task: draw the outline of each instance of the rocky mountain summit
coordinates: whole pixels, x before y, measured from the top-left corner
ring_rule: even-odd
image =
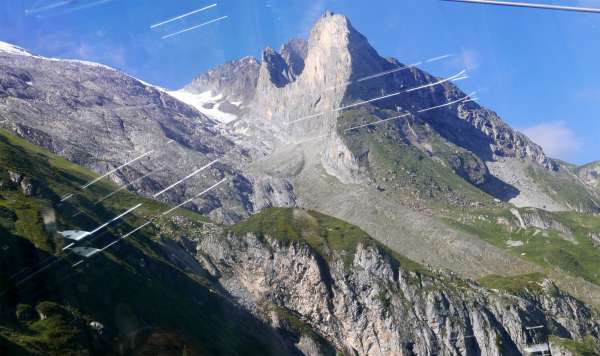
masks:
[[[511,128],[495,113],[471,101],[444,106],[468,97],[451,80],[435,85],[443,79],[435,77],[413,66],[407,66],[394,59],[381,57],[362,34],[355,30],[348,19],[341,15],[326,13],[314,26],[307,41],[296,39],[285,45],[278,52],[268,47],[263,52],[255,88],[244,87],[240,93],[237,84],[223,88],[220,80],[208,80],[207,74],[202,75],[191,83],[195,91],[212,90],[215,95],[238,98],[245,92],[245,100],[252,98],[240,121],[231,125],[250,135],[264,137],[257,128],[271,133],[272,140],[284,145],[307,141],[322,147],[322,167],[344,181],[364,181],[359,172],[365,172],[372,163],[368,156],[371,151],[365,147],[351,147],[358,136],[364,136],[381,127],[397,141],[404,141],[425,155],[450,168],[469,183],[499,199],[521,206],[531,206],[552,210],[571,210],[577,204],[586,211],[598,211],[598,191],[594,187],[584,184],[574,177],[575,173],[570,167],[546,156],[541,147],[522,134]],[[535,181],[527,171],[536,167],[543,168],[542,174],[554,181],[567,182],[581,192],[584,205],[545,182]],[[382,126],[371,126],[366,124],[400,114],[407,115]],[[361,120],[346,122],[347,115],[361,115]],[[360,130],[347,131],[348,127],[364,125]],[[229,64],[208,73],[228,69]],[[243,70],[245,66],[238,64],[235,70]],[[257,75],[254,66],[250,72]],[[441,105],[440,109],[428,110]]]

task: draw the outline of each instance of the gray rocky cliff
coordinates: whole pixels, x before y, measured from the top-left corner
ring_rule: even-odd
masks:
[[[290,50],[298,41],[285,45],[279,53],[269,49],[263,54],[254,107],[259,117],[280,122],[292,121],[308,116],[330,111],[345,105],[433,83],[441,80],[415,67],[399,70],[405,65],[394,59],[382,58],[363,35],[354,29],[347,18],[337,14],[327,13],[313,26],[306,47],[306,56],[297,55],[296,63],[302,63],[303,70],[291,69],[289,64]],[[474,103],[468,103],[433,112],[417,115],[430,124],[448,140],[475,153],[484,160],[492,160],[496,156],[514,157],[533,161],[550,169],[558,169],[557,163],[546,157],[541,148],[519,132],[512,129],[493,112]],[[447,82],[440,85],[389,98],[372,104],[379,108],[407,108],[412,112],[462,98],[467,95],[451,83]],[[310,137],[310,133],[330,133],[331,123],[327,120],[334,120],[338,113],[300,122],[285,127],[288,134]]]
[[[44,58],[26,53],[15,54],[0,51],[0,126],[33,143],[102,174],[145,154],[143,158],[109,176],[118,185],[132,184],[130,189],[145,195],[152,195],[215,159],[221,160],[196,178],[185,181],[159,198],[173,202],[181,202],[185,198],[200,192],[224,177],[228,177],[230,181],[226,189],[208,194],[206,199],[197,201],[195,208],[225,221],[235,221],[252,211],[250,197],[252,189],[247,180],[230,162],[242,163],[246,160],[245,151],[221,134],[215,123],[191,107],[172,97],[159,88],[151,86],[111,68],[92,63]]]
[[[449,272],[418,270],[397,260],[373,245],[359,244],[352,256],[329,251],[326,257],[303,242],[283,242],[268,236],[249,234],[235,234],[215,231],[211,234],[201,233],[189,235],[196,245],[186,247],[230,295],[252,313],[273,324],[279,323],[272,310],[282,310],[293,315],[311,328],[313,332],[302,334],[307,337],[318,335],[339,350],[350,355],[522,355],[528,346],[541,343],[544,337],[526,330],[527,326],[547,325],[556,336],[578,340],[589,334],[599,342],[600,322],[598,313],[557,289],[549,280],[515,294],[484,288],[471,281],[459,279]],[[293,215],[306,214],[298,210]]]
[[[308,49],[308,44],[305,40],[301,39],[293,39],[282,46],[279,52],[285,61],[287,65],[290,78],[293,80],[299,75],[301,74],[304,68]]]
[[[391,125],[405,126],[404,122],[431,131],[428,137],[419,137],[412,128],[396,140],[406,140],[419,149],[453,170],[465,180],[497,198],[523,206],[555,206],[557,211],[566,206],[553,198],[535,199],[516,183],[527,180],[526,173],[512,169],[510,165],[496,164],[498,160],[514,160],[537,165],[551,172],[561,170],[561,164],[545,155],[541,147],[508,125],[495,113],[473,102],[460,103],[430,111],[419,111],[468,97],[451,81],[409,92],[405,91],[426,86],[443,80],[413,66],[407,66],[394,58],[382,58],[364,36],[357,31],[345,16],[328,12],[319,19],[311,30],[307,41],[293,40],[285,44],[278,52],[268,47],[262,54],[255,89],[246,89],[253,94],[248,111],[241,116],[243,123],[237,129],[246,132],[250,131],[262,141],[271,139],[272,147],[310,141],[310,145],[320,147],[323,168],[342,182],[367,182],[379,177],[368,177],[366,169],[370,164],[368,155],[359,157],[363,152],[353,150],[345,132],[346,126],[341,118],[347,111],[356,111],[383,119],[399,112],[410,114],[408,118],[390,122]],[[431,138],[441,141],[451,150],[460,153],[440,157],[430,150]],[[197,91],[214,87],[214,83],[203,84],[204,74],[195,85]],[[390,97],[343,109],[348,106],[383,96]],[[534,190],[540,193],[544,188],[536,186]],[[271,132],[265,136],[260,134],[261,130]],[[373,119],[366,118],[361,123],[367,123]],[[252,126],[261,128],[254,132]],[[504,180],[516,175],[514,180]],[[513,199],[521,194],[523,199]],[[246,144],[253,145],[249,138]],[[365,136],[371,133],[361,131]]]
[[[239,101],[248,102],[253,98],[256,88],[260,66],[256,58],[248,56],[243,58],[225,63],[198,76],[191,83],[184,87],[185,90],[191,93],[199,94],[208,90],[212,91],[216,94],[222,94],[231,101]]]
[[[600,190],[600,162],[594,162],[578,168],[577,171],[577,175],[588,184],[593,187]]]

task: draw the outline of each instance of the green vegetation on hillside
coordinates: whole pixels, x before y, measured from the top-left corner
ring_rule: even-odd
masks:
[[[391,257],[405,269],[419,271],[423,273],[428,273],[424,267],[413,261],[394,252],[373,239],[369,235],[359,228],[336,218],[313,211],[308,211],[300,209],[284,208],[268,208],[231,227],[230,231],[238,235],[252,233],[262,236],[269,236],[283,242],[303,241],[313,248],[319,255],[327,261],[331,260],[334,253],[341,256],[346,266],[351,266],[358,244],[376,247]]]
[[[346,128],[380,120],[378,116],[366,111],[356,110],[347,110],[338,119],[338,128],[350,150],[359,158],[368,151],[368,166],[371,176],[379,186],[394,190],[411,190],[402,192],[412,194],[427,202],[448,205],[448,201],[452,204],[491,203],[493,198],[455,173],[450,163],[456,160],[462,161],[462,166],[469,167],[476,165],[476,158],[468,152],[458,147],[451,147],[443,142],[441,138],[423,126],[414,123],[407,130],[425,141],[420,144],[428,147],[431,152],[427,153],[408,141],[408,135],[401,130],[404,118],[345,132]],[[381,112],[381,117],[391,117],[399,114],[391,111]]]
[[[553,344],[558,345],[562,348],[570,352],[574,356],[596,356],[600,354],[600,352],[595,345],[593,338],[589,336],[584,337],[583,341],[577,341],[569,339],[560,338],[555,336],[551,336],[549,341]]]
[[[535,292],[541,290],[540,283],[544,280],[545,276],[540,273],[533,273],[529,274],[514,276],[504,276],[492,275],[484,277],[478,280],[481,285],[487,288],[492,289],[502,290],[512,294],[518,295],[519,294],[526,290]]]
[[[81,258],[62,251],[63,241],[55,232],[68,229],[92,229],[138,203],[143,206],[84,243],[95,248],[103,246],[169,207],[164,204],[124,191],[98,205],[96,201],[118,187],[104,180],[83,191],[78,188],[95,177],[93,173],[0,130],[0,330],[0,354],[15,355],[67,354],[82,355],[91,350],[101,354],[121,349],[128,353],[142,350],[144,354],[280,354],[283,346],[274,341],[273,330],[218,293],[210,278],[188,273],[186,269],[173,261],[162,244],[164,240],[184,233],[185,226],[166,219],[158,220],[105,252],[94,256],[75,269],[71,266]],[[501,221],[516,223],[509,211],[496,208],[451,211],[447,218],[449,222],[513,253],[547,267],[559,267],[565,271],[598,283],[600,268],[597,263],[600,253],[586,234],[600,229],[600,217],[575,213],[552,214],[553,218],[572,230],[577,244],[567,240],[556,230],[542,236],[533,229],[513,229]],[[224,230],[239,235],[253,233],[261,237],[269,236],[284,243],[306,243],[326,262],[339,255],[347,266],[351,266],[358,244],[375,247],[388,256],[394,267],[431,274],[426,268],[386,248],[357,227],[335,218],[312,211],[272,207]],[[403,171],[409,176],[430,177],[443,194],[459,191],[476,200],[490,198],[453,174],[449,169],[416,151],[393,160],[397,147],[391,144],[378,148],[377,141],[366,141],[378,163],[372,169]],[[479,281],[484,286],[517,294],[526,289],[533,290],[544,277],[540,273],[515,277],[489,276]],[[305,323],[285,310],[277,310],[278,314],[299,334],[312,334]],[[36,189],[31,195],[11,182],[10,173],[27,177]],[[176,212],[196,224],[204,224],[209,220],[196,213],[181,209]],[[443,287],[467,285],[457,278]],[[511,247],[506,244],[508,240],[524,242],[522,246]],[[60,197],[73,192],[74,197],[61,204]],[[90,325],[102,325],[105,334],[100,334]],[[418,180],[412,183],[428,185],[432,181]],[[169,226],[157,237],[157,227]],[[377,135],[374,140],[388,140]]]
[[[557,201],[561,202],[571,207],[580,211],[593,212],[598,212],[599,208],[590,192],[572,176],[563,171],[552,174],[542,168],[531,165],[527,170],[527,174],[542,186],[549,195]]]
[[[100,248],[143,223],[146,219],[166,210],[169,206],[124,191],[98,205],[93,203],[118,187],[104,180],[83,191],[78,187],[95,178],[95,174],[13,136],[4,131],[0,132],[0,355],[85,355],[91,353],[110,354],[117,350],[132,353],[179,355],[185,352],[196,354],[280,354],[282,346],[274,343],[271,329],[215,292],[209,282],[190,275],[172,263],[150,225],[105,252],[94,256],[76,268],[71,266],[82,258],[68,251],[62,252],[63,240],[55,231],[70,229],[90,230],[141,202],[142,207],[88,239],[82,244]],[[178,213],[203,224],[208,219],[190,211],[178,209]],[[23,178],[35,188],[31,193],[12,181],[11,175]],[[99,334],[90,326],[93,321],[104,327],[104,334]],[[74,197],[61,204],[60,197],[68,193],[75,193]],[[84,212],[74,217],[80,208]]]
[[[505,209],[480,209],[460,213],[456,212],[446,219],[449,224],[474,235],[512,254],[531,261],[543,267],[557,269],[576,277],[581,277],[590,282],[600,285],[600,247],[590,238],[590,234],[600,231],[600,217],[588,214],[572,212],[552,213],[530,209],[521,209],[522,214],[529,212],[559,223],[568,229],[568,233],[562,232],[552,228],[545,230],[533,227],[521,228],[518,219]]]

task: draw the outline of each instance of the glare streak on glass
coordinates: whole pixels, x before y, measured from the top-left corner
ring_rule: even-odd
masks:
[[[204,7],[184,14],[164,21],[150,26],[152,29],[163,25],[172,22],[200,12],[217,6],[217,4],[215,3]]]
[[[46,18],[67,14],[92,7],[100,5],[114,1],[115,0],[97,0],[99,1],[85,3],[79,6],[63,8],[61,3],[60,7],[62,7],[56,12],[49,11],[59,7],[60,6],[56,6],[44,9],[43,8],[31,10],[28,13],[26,10],[26,15],[38,14],[37,17],[40,18]],[[70,0],[66,5],[73,3],[75,3],[75,0]]]
[[[378,73],[373,74],[365,77],[360,78],[355,81],[349,81],[344,83],[340,85],[334,86],[326,89],[324,92],[332,90],[337,88],[346,87],[352,84],[372,79],[402,71],[414,68],[425,63],[429,63],[451,57],[451,54],[435,57],[422,61],[417,62],[407,65]]]
[[[166,39],[192,30],[205,26],[212,23],[226,19],[229,16],[223,16],[218,18],[217,18],[200,24],[183,30],[167,35],[162,37],[162,39]]]
[[[200,193],[180,204],[161,213],[161,217],[168,214],[186,204],[196,199],[210,191],[221,184],[227,180],[227,178],[225,178]],[[92,253],[85,258],[88,258],[96,254],[104,251],[112,246],[117,243],[143,228],[151,223],[151,221],[148,221],[124,235],[118,239],[112,242],[106,246]],[[75,267],[83,262],[82,260],[71,266]]]
[[[380,120],[374,122],[361,125],[348,128],[343,131],[348,131],[364,127],[372,125],[374,125],[389,121],[404,117],[412,115],[409,113],[406,114],[400,115],[392,117],[386,119]]]
[[[84,262],[84,260],[81,260],[76,263],[71,266],[74,267],[75,267]]]
[[[445,79],[440,80],[436,82],[405,90],[400,91],[390,94],[345,106],[331,110],[331,112],[337,112],[346,109],[381,100],[396,96],[401,94],[408,93],[419,90],[445,83],[446,82],[463,79],[467,78],[466,74],[466,70],[463,70],[458,73],[452,76]],[[324,115],[324,113],[319,113],[309,116],[305,117],[285,123],[287,125],[317,117]]]
[[[455,80],[464,76],[466,72],[467,71],[463,70],[462,71],[448,78],[441,80],[440,81],[428,84],[406,90],[405,92],[408,93],[423,89],[435,86],[446,82]]]
[[[97,204],[111,197],[117,193],[134,184],[142,180],[143,179],[148,177],[157,172],[161,169],[165,167],[163,166],[160,167],[142,176],[127,184],[120,187],[116,190],[106,195],[100,199],[95,202],[95,204]]]
[[[62,257],[58,258],[47,265],[39,269],[31,274],[16,282],[15,285],[18,286],[24,283],[40,273],[54,265],[59,262],[65,258],[65,256],[60,256]]]
[[[498,6],[517,7],[552,10],[569,11],[579,12],[596,13],[600,13],[600,8],[577,7],[573,6],[552,5],[548,4],[529,3],[521,2],[495,1],[487,0],[441,0],[443,1],[456,2],[478,4],[496,5]]]
[[[100,249],[95,251],[84,258],[89,258],[96,254],[104,251],[119,242],[148,225],[152,222],[148,221],[147,222],[138,227],[126,234],[112,242]],[[72,265],[72,267],[75,267],[84,262],[84,260],[81,260]]]
[[[468,102],[477,100],[477,98],[469,98],[476,93],[471,94],[466,96],[460,99],[447,103],[424,109],[417,111],[420,113],[448,106],[455,104],[459,102]],[[412,115],[411,113],[404,114],[377,121],[356,126],[345,129],[344,131],[349,131],[360,128],[378,124],[396,119]]]
[[[28,15],[37,13],[50,10],[64,6],[69,4],[72,3],[72,0],[64,0],[66,1],[61,1],[56,3],[41,7],[32,9],[26,9],[25,12]]]
[[[464,97],[447,103],[424,109],[419,110],[418,113],[420,113],[436,109],[453,105],[454,104],[468,100],[474,93]]]
[[[373,102],[385,99],[405,93],[409,93],[415,91],[438,85],[447,82],[464,75],[465,71],[464,70],[448,78],[432,83],[414,88],[397,92],[368,100],[348,105],[338,108],[331,110],[335,112],[362,105]]]
[[[453,55],[449,54],[447,54],[437,57],[431,58],[425,61],[427,63],[428,63],[440,60],[451,57]]]
[[[73,194],[70,193],[65,195],[61,198],[61,200],[59,201],[63,202],[71,198],[72,196],[73,198]]]
[[[87,234],[86,233],[86,237],[92,235],[97,232],[99,231],[113,222],[118,220],[124,216],[130,213],[138,208],[143,205],[140,203],[132,207],[123,213],[110,220],[106,222]],[[72,243],[63,248],[63,250],[65,250],[74,245],[76,243]]]
[[[81,185],[81,189],[85,189],[111,174],[112,174],[125,167],[129,165],[154,152],[154,150],[150,150],[152,151],[147,152],[140,156],[108,172],[101,176],[82,186]]]
[[[325,114],[323,113],[319,113],[317,114],[316,114],[300,118],[301,119],[294,120],[287,123],[285,124],[289,124],[301,121],[308,120],[314,118],[319,117]]]
[[[203,191],[192,198],[187,200],[180,204],[166,211],[161,214],[162,216],[166,215],[180,207],[186,204],[191,202],[196,199],[205,194],[209,191],[213,189],[227,180],[226,178],[225,178],[220,181],[212,186]]]
[[[153,198],[156,198],[164,193],[169,190],[189,179],[204,170],[208,168],[217,162],[219,160],[215,160],[193,172],[187,176],[169,186],[168,187],[153,195]]]
[[[372,79],[390,74],[405,70],[416,67],[417,66],[421,64],[422,64],[422,62],[418,62],[413,64],[406,66],[401,67],[375,74],[360,78],[360,79],[356,80],[356,82],[360,82]],[[348,84],[352,84],[354,82],[348,82]]]

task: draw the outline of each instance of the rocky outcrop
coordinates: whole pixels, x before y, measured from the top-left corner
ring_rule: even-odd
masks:
[[[596,233],[590,232],[588,235],[592,242],[595,247],[600,248],[600,234],[598,233]]]
[[[19,190],[24,195],[30,197],[44,194],[47,195],[49,191],[44,184],[36,179],[24,174],[8,169],[0,168],[0,189],[4,190],[13,189]]]
[[[308,141],[320,149],[324,169],[344,183],[369,180],[357,178],[355,165],[348,166],[349,162],[362,160],[362,152],[352,149],[344,129],[343,113],[361,108],[360,114],[374,115],[373,119],[390,117],[390,111],[411,114],[405,120],[413,122],[414,126],[432,131],[428,137],[422,138],[411,128],[410,137],[390,130],[393,141],[407,140],[414,146],[453,169],[463,179],[499,199],[516,203],[533,201],[527,197],[519,199],[520,190],[501,178],[517,174],[517,182],[527,180],[522,172],[505,172],[511,169],[503,165],[493,171],[487,166],[501,159],[513,159],[538,165],[551,172],[558,171],[561,165],[544,154],[542,148],[508,125],[492,111],[472,102],[443,107],[433,111],[419,111],[467,97],[453,82],[427,86],[441,80],[415,67],[407,67],[397,59],[381,57],[364,36],[357,31],[346,17],[328,12],[319,19],[311,30],[307,41],[293,40],[286,44],[278,51],[268,48],[263,51],[255,89],[250,90],[253,98],[249,104],[249,110],[241,115],[242,121],[272,133],[273,147]],[[447,154],[441,156],[427,150],[433,146],[447,146]],[[196,87],[198,91],[210,89],[214,84],[198,81]],[[562,206],[549,198],[538,206]],[[363,170],[371,164],[368,156],[360,164]],[[342,110],[346,106],[367,101],[368,103]],[[353,135],[371,135],[366,129]],[[245,132],[253,129],[243,125],[239,130]],[[256,130],[251,135],[263,138]],[[403,92],[413,88],[423,88],[410,92]],[[387,96],[383,101],[371,99]],[[245,143],[253,146],[251,138]],[[372,181],[382,177],[371,176]],[[544,191],[543,186],[535,191]]]
[[[541,337],[525,330],[527,326],[542,324],[547,325],[564,337],[578,339],[589,333],[597,342],[600,329],[598,314],[571,297],[560,292],[549,280],[531,290],[524,289],[518,296],[483,288],[472,282],[461,280],[442,271],[432,273],[412,269],[373,246],[359,244],[353,256],[324,257],[303,242],[285,243],[268,236],[226,234],[225,236],[212,235],[207,237],[196,235],[198,259],[231,295],[249,310],[265,319],[270,320],[262,311],[265,304],[281,308],[296,316],[338,349],[350,354],[369,355],[494,355],[521,354],[528,345],[541,342]]]
[[[257,83],[260,65],[256,58],[248,56],[243,58],[225,63],[198,76],[183,89],[191,93],[198,94],[211,90],[214,94],[221,94],[230,101],[241,101],[247,103],[254,97]]]
[[[268,49],[264,51],[258,83],[256,99],[253,104],[254,114],[257,120],[267,120],[286,129],[286,133],[295,138],[307,138],[327,133],[336,115],[331,114],[321,115],[325,111],[341,106],[345,95],[344,84],[351,80],[359,63],[352,62],[357,58],[363,58],[360,54],[363,48],[370,48],[366,39],[353,28],[348,19],[342,16],[328,13],[313,26],[308,40],[303,70],[299,73],[295,69],[290,69],[284,57],[289,57],[289,46],[283,48],[283,55]],[[288,75],[288,82],[283,86],[279,75],[282,71],[288,73],[296,73],[294,77]],[[302,120],[292,125],[287,123],[312,115],[319,115],[315,120]]]
[[[588,184],[593,187],[600,189],[600,162],[595,162],[578,168],[576,172],[578,176]]]
[[[287,64],[289,76],[291,80],[295,80],[296,77],[301,74],[304,68],[305,64],[304,62],[307,55],[308,47],[308,42],[302,39],[293,39],[282,46],[279,52],[280,52],[282,57]]]
[[[259,177],[254,178],[253,185],[253,195],[252,200],[254,209],[258,211],[271,207],[294,207],[296,204],[296,198],[291,183],[285,179],[273,177]]]
[[[526,209],[511,209],[511,213],[517,218],[520,227],[525,229],[531,227],[546,231],[553,230],[559,233],[559,235],[570,242],[577,243],[574,232],[567,226],[561,223],[549,213],[542,210],[530,208]]]
[[[361,165],[360,159],[346,146],[341,138],[336,136],[331,139],[327,144],[321,155],[321,163],[326,172],[330,175],[337,178],[341,182],[345,184],[357,184],[366,183],[368,180],[365,167]]]

